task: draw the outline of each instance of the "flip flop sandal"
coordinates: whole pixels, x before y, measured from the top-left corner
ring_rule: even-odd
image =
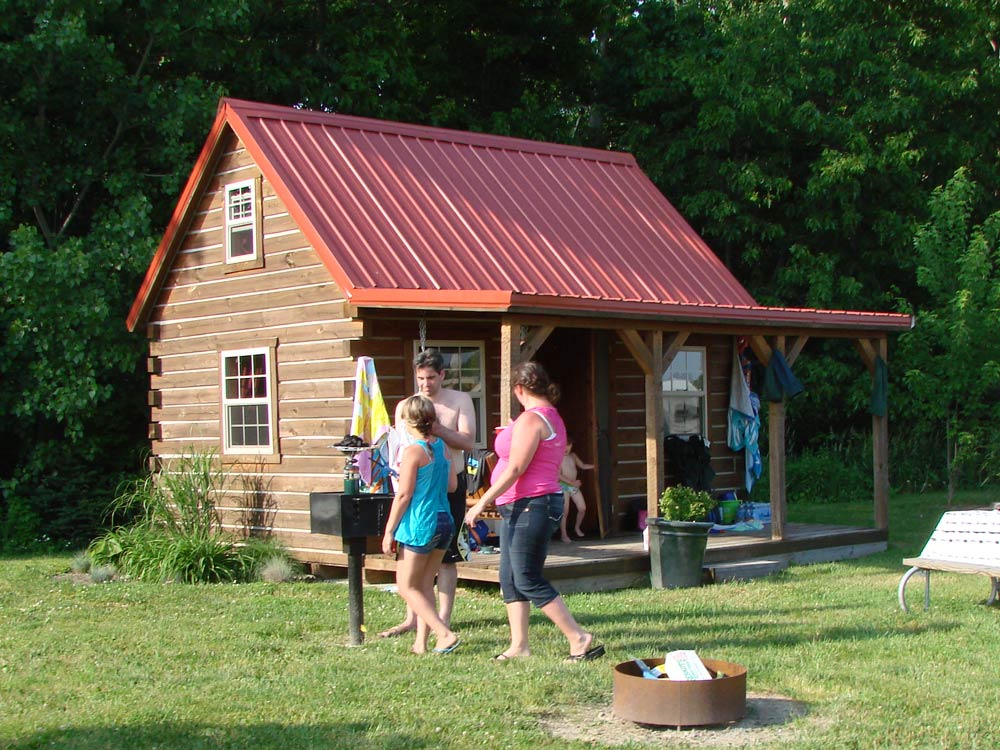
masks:
[[[593,646],[584,653],[575,655],[571,654],[565,661],[565,663],[575,663],[593,660],[605,655],[605,647],[601,643]]]
[[[435,654],[449,654],[455,651],[461,644],[461,640],[459,637],[454,643],[447,647],[443,648],[437,648],[433,649]]]

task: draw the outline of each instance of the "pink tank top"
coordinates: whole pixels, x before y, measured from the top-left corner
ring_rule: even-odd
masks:
[[[553,407],[539,407],[530,410],[543,418],[551,428],[551,434],[540,442],[530,463],[523,474],[501,495],[495,501],[498,506],[510,503],[518,499],[552,493],[562,493],[561,487],[558,480],[560,464],[565,454],[566,440],[565,426],[557,410]],[[513,432],[513,424],[507,426],[497,434],[494,446],[498,459],[491,476],[491,481],[495,482],[505,469],[509,462]]]

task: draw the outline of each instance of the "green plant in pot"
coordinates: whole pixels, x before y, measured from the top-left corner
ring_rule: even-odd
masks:
[[[717,500],[708,492],[681,485],[666,487],[659,498],[658,506],[660,518],[670,521],[687,522],[704,522],[708,520],[709,513],[718,505]]]
[[[659,499],[658,506],[660,516],[648,519],[651,569],[651,581],[654,588],[680,588],[698,586],[702,579],[702,568],[709,530],[714,526],[707,518],[709,514],[717,505],[717,501],[707,492],[680,485],[665,488]]]

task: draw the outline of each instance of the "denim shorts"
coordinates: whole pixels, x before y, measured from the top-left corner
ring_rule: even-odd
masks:
[[[397,546],[419,554],[427,554],[436,549],[447,550],[455,534],[455,525],[450,512],[438,511],[435,529],[428,543],[424,545],[413,545],[399,542]]]
[[[544,607],[560,595],[542,575],[547,554],[549,541],[560,523],[565,505],[562,491],[538,496],[524,498],[497,507],[502,520],[500,531],[500,567],[499,576],[504,603],[529,601],[538,608]]]

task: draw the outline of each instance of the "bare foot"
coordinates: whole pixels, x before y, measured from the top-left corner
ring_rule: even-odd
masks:
[[[584,632],[581,637],[570,642],[570,652],[571,658],[577,656],[584,654],[590,649],[594,639],[593,634]]]
[[[493,661],[508,661],[521,658],[526,658],[530,656],[530,651],[513,651],[507,650],[493,657]]]
[[[569,536],[565,536],[561,538],[561,542],[566,543],[570,543],[572,540]]]
[[[394,638],[415,630],[415,625],[400,624],[379,633],[378,636],[381,638]]]
[[[585,536],[584,532],[580,529],[576,529],[575,532],[578,537],[583,537]]]

